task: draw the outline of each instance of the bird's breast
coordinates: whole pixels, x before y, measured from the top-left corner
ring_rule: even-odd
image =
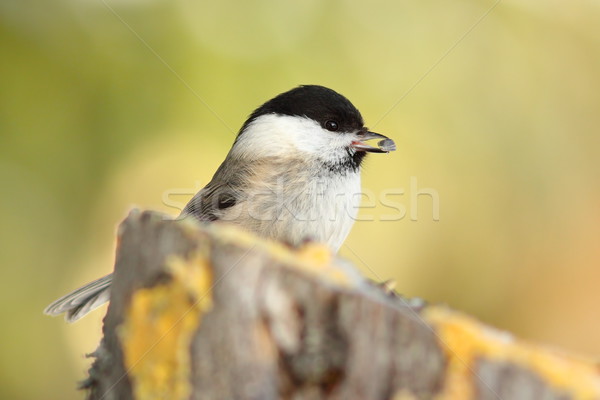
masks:
[[[360,176],[359,171],[348,171],[344,173],[333,173],[323,170],[315,171],[305,165],[299,164],[271,170],[256,174],[247,185],[248,190],[244,194],[244,200],[228,211],[229,218],[225,218],[261,236],[278,240],[294,245],[298,245],[308,240],[326,243],[335,253],[340,248],[348,234],[356,218],[361,197]]]

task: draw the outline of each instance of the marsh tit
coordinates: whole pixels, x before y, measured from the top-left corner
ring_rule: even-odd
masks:
[[[192,218],[204,222],[221,221],[239,226],[262,237],[277,240],[296,246],[308,240],[326,243],[336,253],[351,229],[357,214],[360,200],[360,167],[367,153],[385,153],[395,150],[395,143],[385,136],[370,131],[365,127],[361,114],[348,99],[333,90],[318,85],[304,85],[283,93],[268,101],[254,111],[242,126],[228,154],[210,182],[193,197],[181,213],[180,218]],[[112,273],[62,297],[47,307],[44,312],[49,315],[66,314],[66,320],[72,323],[109,300]],[[376,147],[365,142],[373,139],[379,139]]]

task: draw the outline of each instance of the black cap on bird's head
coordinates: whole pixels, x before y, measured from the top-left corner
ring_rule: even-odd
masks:
[[[247,125],[260,116],[267,114],[275,114],[293,116],[307,117],[316,121],[325,129],[332,130],[332,122],[337,124],[337,131],[342,132],[351,132],[363,129],[364,124],[363,119],[359,111],[347,98],[331,89],[317,85],[302,85],[281,94],[268,101],[253,112],[242,128],[241,133]]]

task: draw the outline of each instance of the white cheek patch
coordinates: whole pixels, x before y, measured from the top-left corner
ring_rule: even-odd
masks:
[[[258,159],[268,157],[292,157],[297,156],[301,157],[312,156],[329,162],[336,161],[348,156],[347,150],[352,141],[351,135],[338,132],[331,132],[323,128],[315,121],[306,117],[269,114],[261,116],[252,122],[243,132],[231,150],[232,155],[249,159]]]

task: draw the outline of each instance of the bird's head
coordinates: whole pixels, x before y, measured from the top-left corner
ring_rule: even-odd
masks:
[[[237,137],[231,152],[233,156],[253,160],[268,158],[294,158],[323,163],[330,166],[343,166],[357,171],[367,152],[384,153],[395,150],[394,142],[386,137],[368,130],[360,113],[348,99],[333,90],[318,85],[304,85],[283,93],[268,101],[254,111],[243,125]],[[365,140],[380,139],[377,147],[365,143]]]

